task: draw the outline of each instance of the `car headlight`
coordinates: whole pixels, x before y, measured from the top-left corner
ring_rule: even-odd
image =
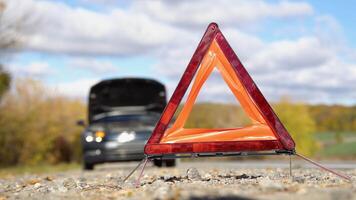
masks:
[[[94,139],[92,135],[89,135],[85,137],[85,141],[88,142],[92,142]]]
[[[91,143],[89,142],[93,142],[94,140],[99,143],[100,142],[102,141],[105,136],[105,132],[103,131],[97,131],[93,132],[90,131],[86,132],[86,134],[85,141]]]
[[[133,131],[129,132],[125,131],[121,133],[118,137],[118,141],[119,143],[123,143],[131,141],[135,139],[135,132]]]

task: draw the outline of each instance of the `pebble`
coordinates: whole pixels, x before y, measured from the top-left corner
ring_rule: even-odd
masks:
[[[34,186],[35,189],[37,189],[41,187],[41,183],[35,183]]]
[[[202,180],[201,176],[199,172],[196,168],[189,168],[186,173],[188,179],[191,180],[195,181],[200,180]]]
[[[207,173],[203,175],[202,178],[203,181],[209,181],[214,177],[209,173]]]
[[[49,181],[53,181],[54,179],[54,178],[50,176],[46,176],[44,179],[44,180]]]
[[[72,178],[68,178],[63,181],[63,186],[69,190],[69,189],[73,189],[76,188],[77,185],[74,179]]]
[[[305,182],[305,178],[301,177],[294,176],[292,179],[293,182],[302,183],[304,183]]]

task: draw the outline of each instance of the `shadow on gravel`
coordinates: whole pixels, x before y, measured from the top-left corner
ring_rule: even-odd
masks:
[[[234,175],[218,175],[219,178],[228,178],[243,179],[256,179],[263,176],[259,175],[255,176],[251,175],[252,176],[245,174],[241,174],[243,175],[232,176]]]
[[[191,197],[190,200],[252,200],[254,199],[238,196],[225,196],[221,197]]]

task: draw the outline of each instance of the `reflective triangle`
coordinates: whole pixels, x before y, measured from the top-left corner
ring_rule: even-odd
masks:
[[[145,154],[149,155],[166,154],[193,153],[232,152],[251,151],[278,150],[294,150],[295,144],[293,140],[268,103],[224,37],[216,24],[212,23],[208,27],[177,87],[167,105],[162,115],[145,147]],[[231,91],[239,102],[245,112],[251,120],[252,124],[244,127],[211,129],[198,128],[188,129],[184,128],[185,123],[188,118],[199,92],[215,67],[218,70]],[[173,124],[170,128],[167,127],[194,77],[194,81],[182,110]]]

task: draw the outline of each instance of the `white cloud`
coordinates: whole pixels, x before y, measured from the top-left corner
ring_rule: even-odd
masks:
[[[116,2],[118,1],[116,0],[79,0],[80,2],[87,3],[102,4],[108,4],[110,5],[115,3]]]
[[[148,51],[170,40],[172,40],[175,32],[171,27],[148,19],[145,15],[116,8],[104,13],[97,12],[82,8],[74,8],[59,2],[39,1],[28,0],[26,5],[34,7],[30,12],[39,19],[33,26],[34,33],[20,32],[22,36],[27,39],[27,49],[44,52],[51,52],[71,54],[120,55],[128,55],[137,54]],[[7,1],[9,5],[23,5],[23,1],[15,0]],[[14,8],[11,13],[9,10],[6,14],[9,19],[18,12]],[[8,6],[9,9],[16,6]]]
[[[273,72],[282,70],[285,71],[296,70],[300,70],[304,68],[313,67],[319,66],[325,63],[330,59],[334,57],[335,53],[333,49],[329,49],[324,46],[318,38],[312,37],[303,37],[296,40],[286,40],[278,41],[267,44],[264,45],[264,48],[257,50],[256,48],[256,52],[250,56],[246,63],[246,65],[252,68],[254,72],[259,73],[257,72],[265,73],[268,71]]]
[[[101,60],[91,58],[87,58],[83,57],[85,58],[76,58],[70,59],[68,65],[74,68],[78,68],[87,70],[96,74],[104,74],[115,73],[119,70],[118,69],[113,63],[109,61]]]
[[[337,103],[354,104],[356,87],[355,83],[356,79],[356,65],[345,62],[338,55],[339,50],[338,46],[334,48],[315,36],[301,37],[294,40],[284,40],[269,42],[263,42],[252,36],[245,37],[235,32],[227,32],[226,37],[243,63],[265,95],[268,99],[273,101],[277,100],[284,95],[288,95],[297,100],[315,103]],[[173,92],[175,86],[182,75],[192,53],[184,51],[180,54],[178,50],[166,54],[157,67],[164,75],[171,77],[170,91]],[[203,100],[221,101],[221,99],[232,100],[232,98],[228,98],[226,87],[211,83],[204,86],[209,88],[204,95]],[[218,79],[219,74],[213,74],[213,79]],[[230,38],[229,34],[235,35]]]
[[[62,3],[51,1],[33,1],[7,0],[12,10],[6,12],[7,20],[19,13],[16,7],[24,11],[29,7],[36,17],[35,30],[18,32],[28,41],[27,49],[42,52],[49,52],[65,54],[72,58],[68,62],[71,66],[89,70],[95,73],[109,73],[116,69],[113,64],[96,58],[83,60],[84,56],[116,55],[128,58],[132,56],[142,55],[152,58],[157,61],[155,68],[167,82],[170,92],[175,87],[191,57],[207,24],[212,21],[218,22],[221,26],[222,31],[237,54],[260,87],[267,95],[269,99],[277,99],[282,95],[288,94],[294,96],[298,99],[313,102],[348,102],[355,103],[355,86],[356,77],[354,65],[343,59],[342,53],[347,50],[351,57],[356,57],[353,49],[349,49],[345,43],[342,28],[332,16],[315,14],[314,10],[311,5],[305,2],[287,1],[280,1],[272,2],[259,0],[249,1],[161,1],[135,1],[124,8],[115,7],[110,4],[105,11],[95,11],[78,6],[72,7]],[[306,18],[313,23],[310,27],[303,27],[309,30],[293,34],[292,38],[282,37],[266,40],[261,29],[251,31],[250,27],[258,27],[268,20],[276,20],[286,22],[292,26],[295,20],[302,20]],[[70,95],[87,94],[83,92],[93,80],[82,79],[71,83],[61,83],[60,87],[62,91]],[[219,94],[220,87],[210,86],[211,98]],[[107,0],[81,0],[105,5]],[[227,90],[221,89],[220,96]],[[75,84],[75,89],[69,86]]]
[[[76,98],[80,98],[81,99],[86,100],[85,98],[87,97],[91,86],[98,82],[100,80],[98,79],[92,78],[94,79],[90,79],[82,78],[84,79],[73,80],[75,81],[63,82],[59,83],[50,85],[50,87],[59,93],[64,95]]]
[[[247,1],[238,1],[222,0],[218,2],[212,0],[182,1],[177,2],[173,1],[136,1],[133,8],[146,13],[154,19],[170,23],[178,26],[189,27],[202,28],[206,26],[207,22],[212,21],[223,22],[225,26],[238,26],[252,24],[268,18],[278,18],[283,19],[291,17],[301,17],[310,15],[314,12],[312,8],[309,4],[302,2],[292,2],[282,1],[278,3],[268,3],[259,0]]]
[[[267,17],[284,18],[288,17],[309,15],[313,12],[311,7],[305,3],[282,2],[275,4],[268,4],[262,1],[253,1],[249,3],[242,1],[224,1],[214,5],[212,8],[212,2],[208,1],[196,1],[192,2],[184,1],[181,3],[174,4],[167,2],[156,1],[150,2],[140,1],[136,1],[127,9],[114,8],[105,12],[94,11],[78,7],[71,7],[59,2],[39,1],[28,0],[26,4],[19,0],[7,1],[10,10],[5,13],[9,19],[17,15],[18,11],[15,7],[31,7],[31,13],[36,16],[37,21],[33,25],[34,32],[21,32],[24,37],[28,39],[28,48],[34,50],[52,52],[83,54],[128,55],[136,54],[151,51],[161,45],[174,41],[177,37],[181,37],[188,29],[177,26],[172,26],[162,21],[175,24],[190,23],[194,26],[198,25],[201,28],[205,27],[208,22],[217,20],[225,25],[240,23],[246,23],[257,22]]]
[[[54,70],[50,68],[48,63],[44,62],[32,62],[34,63],[30,63],[27,65],[13,65],[9,66],[9,69],[11,73],[17,76],[26,76],[36,78],[41,78],[49,75],[54,73]]]

